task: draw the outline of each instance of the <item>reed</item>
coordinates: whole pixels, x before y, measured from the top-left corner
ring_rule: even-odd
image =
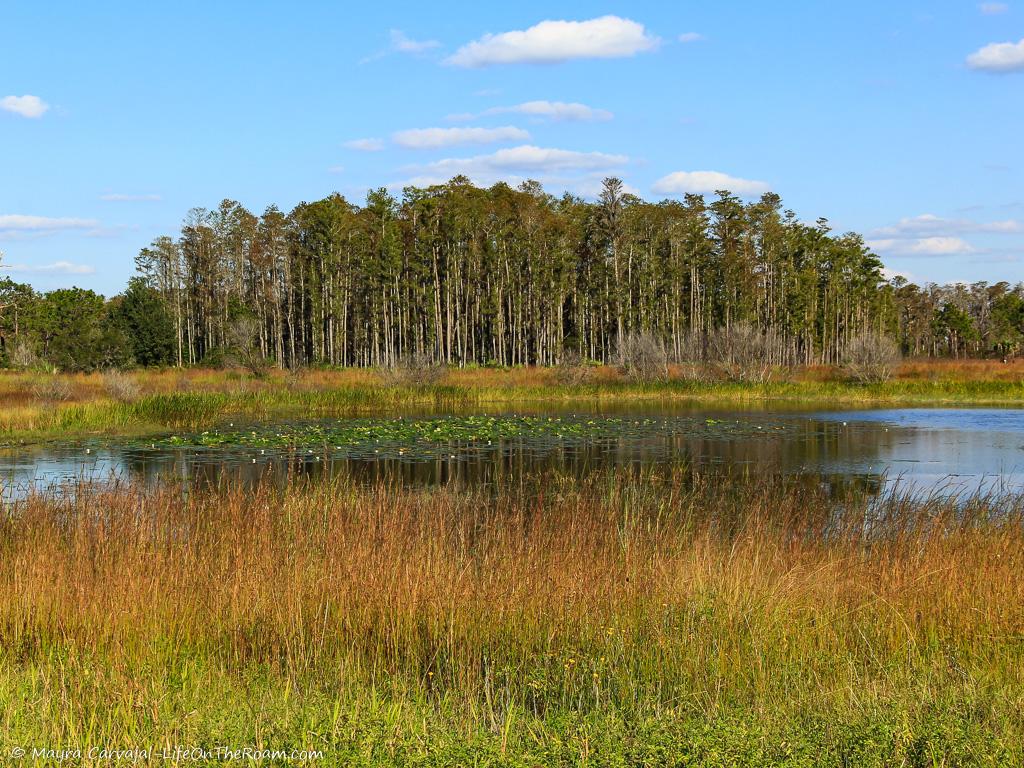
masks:
[[[14,744],[258,744],[279,748],[323,748],[327,764],[622,765],[951,765],[1020,763],[1024,728],[1024,498],[1005,496],[963,499],[829,495],[818,485],[795,477],[742,482],[678,470],[641,473],[607,472],[582,480],[555,475],[478,489],[360,486],[345,482],[181,493],[168,488],[78,486],[63,496],[33,496],[7,510],[0,532],[0,731]]]

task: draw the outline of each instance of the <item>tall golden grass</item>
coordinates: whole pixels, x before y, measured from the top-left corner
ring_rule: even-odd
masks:
[[[307,391],[365,386],[380,386],[385,382],[378,370],[363,368],[333,369],[320,368],[304,369],[294,373],[272,369],[264,376],[256,378],[237,370],[190,368],[186,369],[142,369],[131,372],[130,377],[146,395],[180,392],[227,393],[280,390]],[[997,360],[908,359],[898,367],[895,378],[902,381],[991,381],[1024,383],[1024,358],[1003,363]],[[532,366],[505,368],[473,367],[448,369],[444,376],[445,383],[455,387],[494,389],[499,388],[533,388],[557,385],[557,369]],[[0,397],[5,406],[30,405],[46,398],[39,390],[40,384],[53,379],[54,375],[36,372],[0,371]],[[102,372],[55,375],[69,384],[72,402],[82,403],[110,399]],[[794,382],[838,382],[844,379],[842,371],[834,366],[809,366],[786,371],[784,378]],[[597,385],[622,383],[623,376],[616,366],[596,366],[591,380]],[[670,374],[678,374],[682,371],[670,365]]]
[[[707,738],[709,724],[743,723],[743,748],[793,739],[847,760],[867,743],[888,764],[926,764],[924,748],[1018,757],[1024,725],[1024,500],[1009,495],[956,502],[940,498],[829,496],[819,485],[793,478],[744,483],[677,471],[660,474],[604,473],[582,481],[557,476],[474,490],[361,487],[347,483],[182,493],[174,489],[80,487],[67,497],[33,496],[10,509],[0,528],[0,730],[48,743],[167,743],[229,737],[282,744],[324,743],[341,755],[354,744],[383,765],[427,754],[445,739],[489,749],[505,761],[512,753],[587,763],[588,749],[615,750],[623,736],[611,723],[659,723],[657,730],[698,723],[687,738]]]

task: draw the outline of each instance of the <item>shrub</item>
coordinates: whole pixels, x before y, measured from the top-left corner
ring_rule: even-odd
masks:
[[[11,352],[9,356],[9,360],[11,367],[23,370],[43,370],[47,367],[45,361],[38,355],[33,347],[22,339],[16,345]]]
[[[696,364],[704,361],[706,357],[707,339],[706,335],[698,331],[689,330],[682,332],[675,342],[675,348],[674,352],[675,362]]]
[[[587,385],[593,378],[594,370],[587,360],[575,350],[568,350],[563,353],[555,371],[555,378],[558,384],[571,387]]]
[[[720,377],[731,381],[761,383],[769,381],[772,371],[771,362],[772,338],[755,327],[746,323],[739,323],[726,328],[721,328],[712,333],[708,342],[708,359],[714,370]]]
[[[673,351],[671,356],[676,364],[676,375],[682,379],[694,381],[706,381],[712,378],[708,365],[706,364],[707,336],[699,331],[685,331],[673,342]]]
[[[285,387],[288,391],[293,392],[303,391],[308,388],[307,381],[307,370],[304,366],[296,364],[286,370],[285,375]]]
[[[233,320],[228,326],[226,334],[227,355],[226,359],[229,363],[238,365],[244,368],[255,377],[262,378],[266,373],[269,366],[258,341],[260,322],[255,317],[240,317]]]
[[[637,382],[649,382],[668,377],[668,355],[663,341],[648,330],[643,332],[630,332],[625,334],[618,345],[617,354],[619,366],[627,379]]]
[[[445,367],[437,362],[430,353],[423,351],[417,351],[403,356],[394,364],[383,369],[382,374],[386,383],[397,386],[427,387],[440,383],[446,373]]]
[[[72,399],[74,393],[71,384],[66,380],[56,375],[52,375],[34,385],[31,390],[33,395],[36,399],[48,402],[64,402]]]
[[[102,384],[104,392],[113,399],[122,402],[131,402],[137,399],[141,393],[140,387],[130,376],[123,372],[115,370],[104,372],[102,379]]]
[[[878,383],[886,381],[892,376],[902,357],[897,343],[887,336],[874,332],[862,332],[853,337],[847,342],[844,358],[844,368],[850,378],[861,383]]]

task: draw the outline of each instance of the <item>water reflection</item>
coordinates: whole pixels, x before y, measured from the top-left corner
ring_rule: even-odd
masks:
[[[129,478],[151,484],[173,481],[187,486],[267,480],[277,484],[345,475],[366,482],[389,480],[409,484],[506,485],[549,470],[579,477],[603,469],[635,470],[670,465],[689,467],[694,472],[716,470],[742,476],[769,474],[799,474],[841,491],[851,485],[872,493],[895,481],[927,491],[1024,490],[1024,411],[1009,409],[919,409],[800,413],[685,409],[686,416],[740,419],[755,426],[740,437],[657,433],[563,445],[519,439],[484,445],[477,443],[451,444],[431,458],[367,457],[231,449],[155,448],[113,441],[24,447],[0,451],[0,479],[5,499],[21,497],[32,487],[51,487],[79,479]],[[679,415],[682,409],[661,408],[660,415]],[[658,415],[646,408],[641,415]]]

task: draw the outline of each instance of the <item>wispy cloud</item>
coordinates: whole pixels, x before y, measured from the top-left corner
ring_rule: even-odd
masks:
[[[382,58],[392,53],[397,53],[418,55],[437,48],[441,47],[441,42],[432,39],[422,40],[412,39],[401,30],[391,29],[389,33],[389,46],[360,60],[359,64],[365,64]]]
[[[100,196],[100,200],[110,202],[152,202],[161,201],[162,197],[158,194],[138,194],[116,193],[108,193]]]
[[[903,270],[895,269],[882,266],[881,271],[882,275],[885,280],[890,281],[897,277],[901,277],[910,282],[918,282],[917,278],[910,272]]]
[[[716,171],[678,171],[667,175],[656,181],[652,186],[652,190],[657,194],[711,193],[721,190],[727,190],[744,197],[755,197],[769,191],[771,187],[767,182],[740,178]]]
[[[629,157],[598,152],[584,152],[554,148],[544,148],[531,145],[523,145],[516,147],[502,149],[490,154],[463,158],[447,158],[410,169],[417,174],[406,183],[422,186],[441,183],[457,175],[464,175],[481,184],[488,184],[500,180],[514,182],[527,177],[539,178],[562,174],[586,174],[620,167],[628,163]]]
[[[546,20],[526,29],[486,35],[459,48],[445,63],[455,66],[472,68],[504,64],[553,64],[575,59],[598,58],[620,58],[655,49],[661,42],[638,22],[612,15],[608,15],[585,21]]]
[[[701,41],[705,39],[701,33],[693,32],[687,32],[679,35],[678,37],[678,41],[684,43],[689,43]]]
[[[440,47],[441,43],[439,41],[431,39],[423,40],[416,40],[408,37],[403,31],[396,29],[392,29],[389,33],[392,50],[403,53],[419,53]]]
[[[578,102],[570,102],[539,100],[534,100],[515,105],[494,107],[477,114],[467,113],[448,116],[452,120],[470,120],[478,117],[505,114],[518,114],[530,117],[547,119],[555,121],[574,122],[594,122],[607,121],[613,119],[613,113],[607,110],[595,108]]]
[[[965,218],[945,218],[930,213],[917,216],[903,218],[894,224],[874,229],[868,233],[868,246],[880,253],[895,256],[914,257],[963,255],[989,252],[980,250],[963,238],[970,234],[1011,235],[1024,233],[1024,226],[1021,222],[1011,219],[983,222]]]
[[[925,237],[949,237],[959,235],[976,233],[1013,234],[1024,232],[1024,226],[1018,221],[1012,219],[988,222],[979,222],[968,219],[951,219],[929,214],[923,214],[918,216],[902,218],[895,224],[875,229],[870,232],[870,236],[877,238],[909,239]]]
[[[528,140],[531,135],[525,130],[512,126],[504,126],[493,128],[472,127],[456,128],[435,128],[411,129],[397,132],[392,135],[392,141],[398,146],[415,149],[432,149],[462,145],[475,145]]]
[[[883,254],[912,257],[947,256],[961,255],[975,253],[976,249],[962,238],[947,236],[902,239],[891,238],[887,239],[868,240],[866,243],[869,248]]]
[[[1009,42],[989,44],[968,56],[966,60],[967,66],[976,70],[1000,73],[1005,73],[1017,71],[1024,71],[1024,37],[1016,43]]]
[[[999,2],[984,2],[979,4],[979,9],[983,15],[997,15],[1005,13],[1009,10],[1009,6],[1007,3]]]
[[[384,150],[385,144],[383,140],[379,138],[361,138],[351,140],[344,142],[344,146],[349,149],[366,152],[374,152]]]
[[[94,219],[63,217],[51,217],[16,214],[0,215],[0,241],[16,241],[42,238],[62,233],[74,232],[82,236],[92,237],[106,232],[100,222]]]
[[[63,260],[44,265],[12,264],[0,264],[0,271],[8,273],[40,273],[63,274],[79,275],[95,273],[96,269],[90,265],[78,264]]]
[[[17,96],[11,95],[0,98],[0,109],[26,118],[37,119],[43,116],[49,109],[49,105],[38,96],[30,95]]]
[[[77,230],[94,228],[99,226],[99,222],[95,219],[73,218],[61,218],[14,214],[0,215],[0,232],[50,232],[62,230]]]

